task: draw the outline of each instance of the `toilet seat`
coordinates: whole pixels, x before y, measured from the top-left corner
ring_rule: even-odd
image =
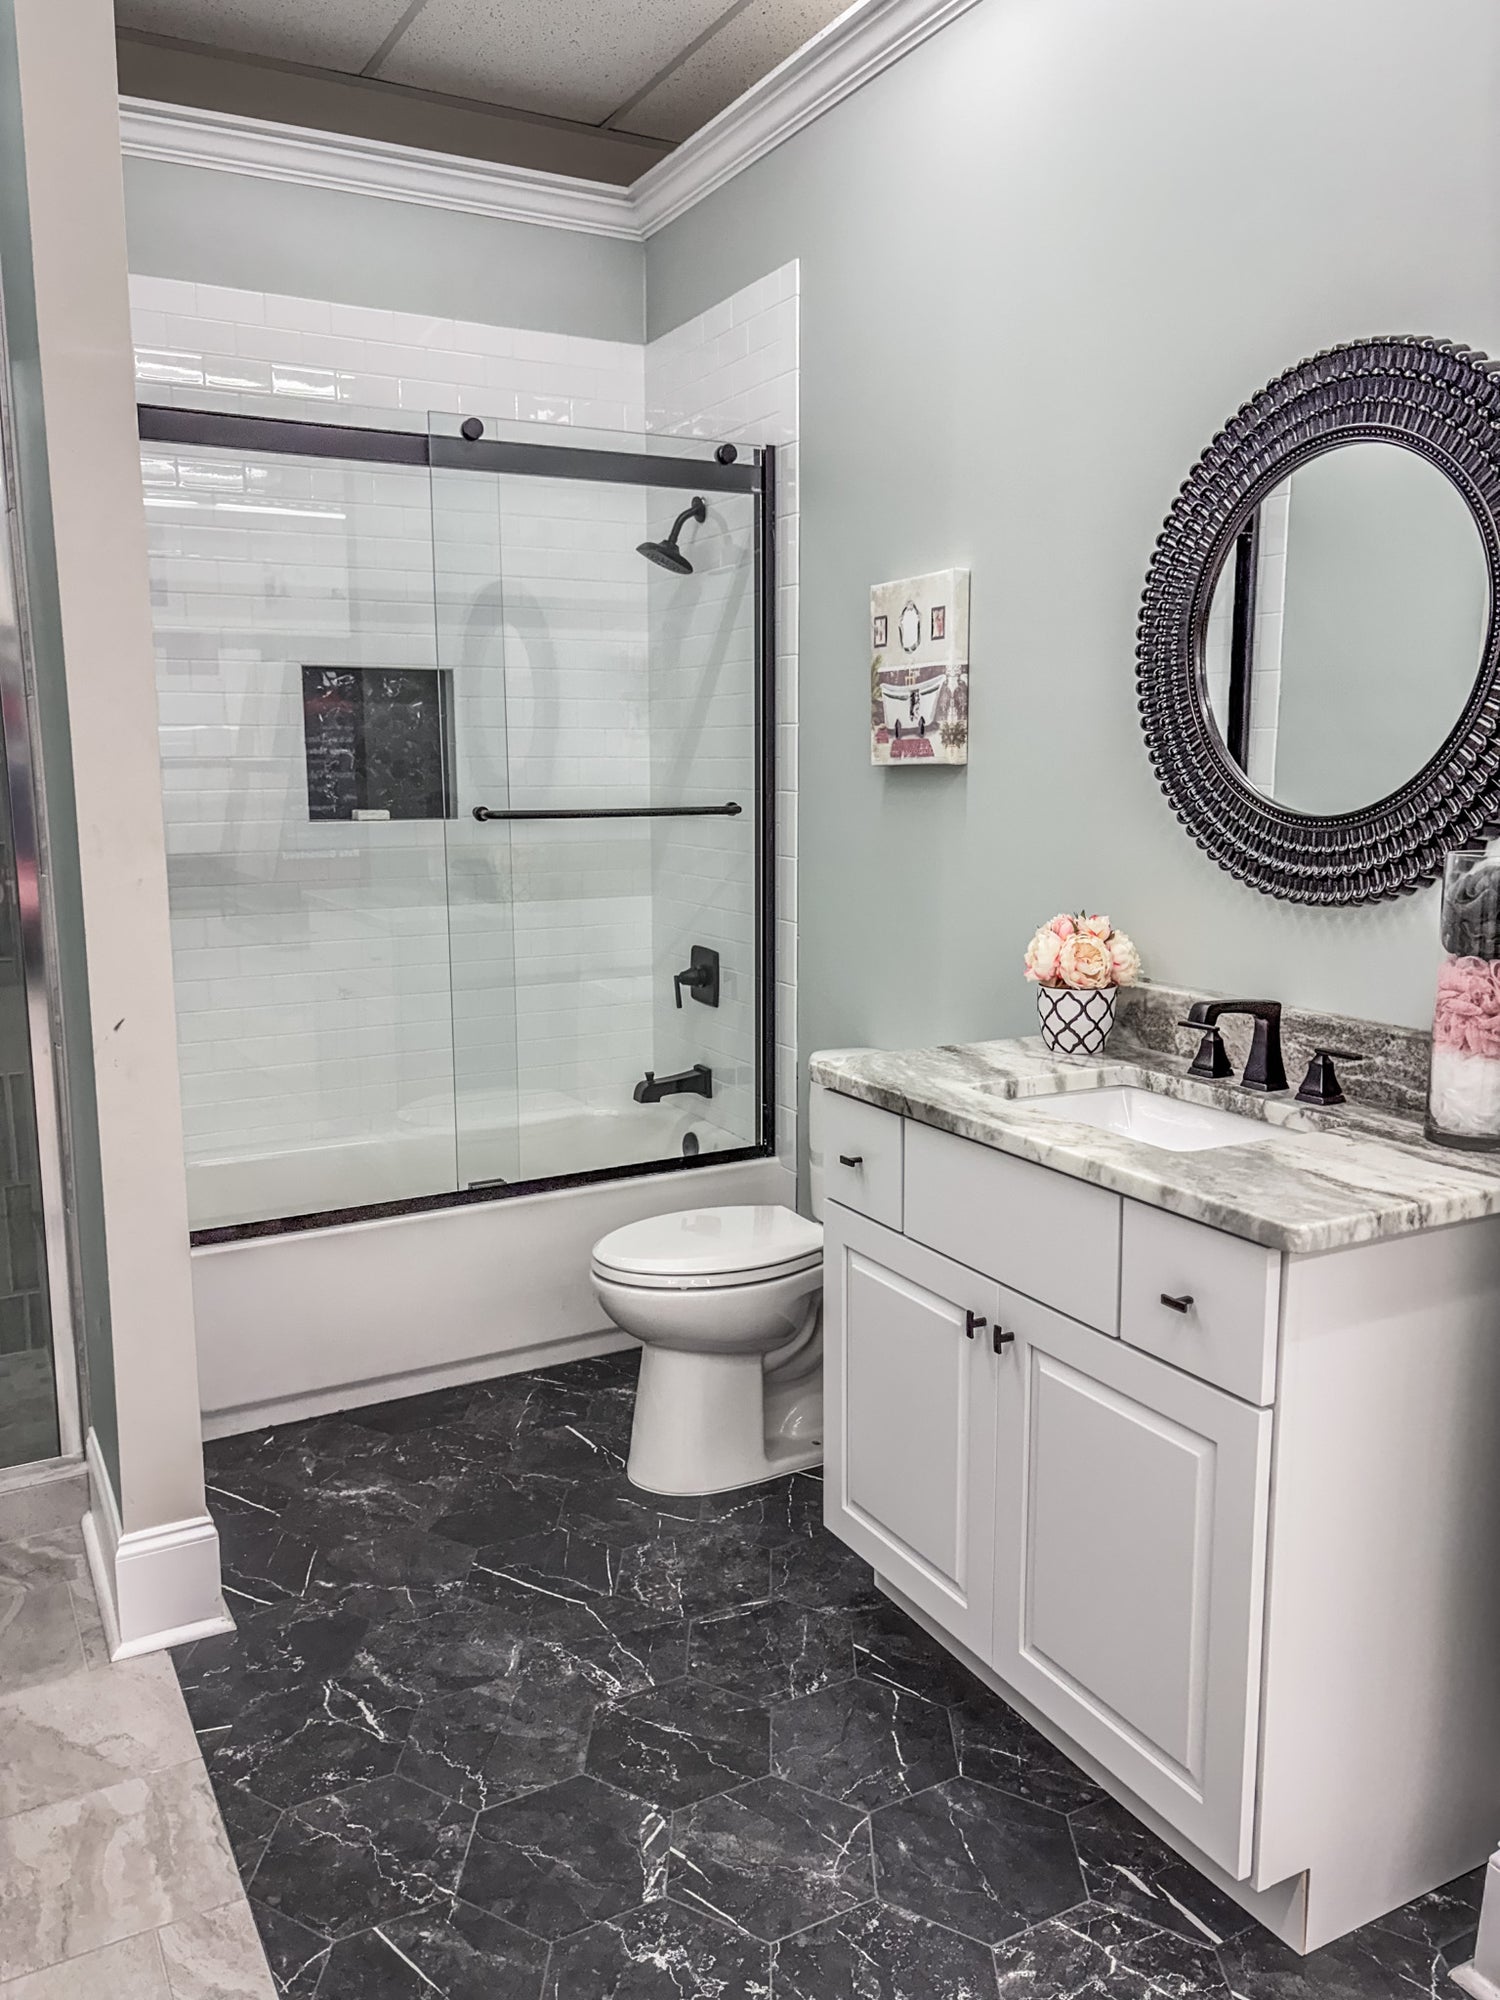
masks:
[[[616,1284],[651,1290],[702,1290],[767,1282],[818,1268],[822,1258],[822,1227],[777,1204],[680,1211],[631,1223],[606,1235],[595,1245],[592,1262],[596,1274]]]

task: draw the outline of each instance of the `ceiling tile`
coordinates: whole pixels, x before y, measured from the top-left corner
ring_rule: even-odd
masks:
[[[213,49],[278,58],[355,73],[368,61],[404,13],[408,0],[115,0],[118,26],[183,39]]]
[[[686,138],[845,10],[849,0],[754,0],[616,122],[619,130],[676,141]]]
[[[517,108],[598,123],[648,81],[727,10],[728,0],[429,0],[376,73],[385,80]]]

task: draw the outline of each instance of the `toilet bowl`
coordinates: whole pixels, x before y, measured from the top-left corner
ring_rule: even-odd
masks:
[[[594,1247],[591,1274],[594,1291],[613,1321],[643,1344],[628,1468],[631,1483],[664,1494],[710,1493],[747,1485],[822,1462],[822,1227],[778,1205],[690,1209],[633,1223],[605,1235]]]

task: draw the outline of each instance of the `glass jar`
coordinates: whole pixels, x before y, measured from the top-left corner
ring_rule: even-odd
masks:
[[[1445,861],[1441,909],[1441,939],[1446,955],[1438,975],[1426,1125],[1427,1137],[1441,1144],[1473,1150],[1500,1149],[1500,841],[1451,854]]]

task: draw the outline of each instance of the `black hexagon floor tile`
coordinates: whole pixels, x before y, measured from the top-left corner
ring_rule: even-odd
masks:
[[[1254,1919],[1113,1800],[1071,1815],[1069,1822],[1087,1890],[1092,1898],[1136,1915],[1159,1928],[1174,1930],[1196,1942],[1229,1940],[1254,1927]]]
[[[1066,1818],[960,1777],[875,1812],[871,1820],[880,1900],[991,1945],[1080,1902],[1083,1887]]]
[[[324,2000],[440,2000],[540,2000],[549,1947],[499,1919],[458,1900],[417,1917],[385,1924],[333,1944],[318,1991]]]
[[[787,1700],[849,1677],[853,1670],[853,1631],[850,1613],[835,1609],[808,1610],[796,1605],[775,1601],[692,1621],[687,1659],[692,1674],[758,1700]]]
[[[1096,1995],[1098,2000],[1230,2000],[1223,1973],[1213,1947],[1158,1928],[1124,1912],[1096,1904],[1085,1904],[1000,1943],[993,1955],[1001,2000],[1038,2000],[1041,1995]]]
[[[705,1801],[674,1815],[668,1888],[671,1899],[733,1923],[766,1942],[785,1937],[829,1915],[841,1914],[872,1898],[873,1888],[868,1823],[865,1814],[769,1777]]]
[[[715,1613],[771,1597],[772,1549],[756,1542],[755,1535],[732,1522],[713,1526],[697,1525],[682,1533],[658,1538],[624,1551],[619,1564],[618,1592],[665,1616],[688,1617]]]
[[[960,1772],[1035,1803],[1066,1813],[1104,1804],[1108,1796],[1078,1767],[997,1695],[977,1686],[949,1711]]]
[[[876,1583],[871,1566],[827,1531],[782,1542],[772,1551],[771,1594],[811,1608],[873,1606],[886,1602]]]
[[[875,1681],[851,1679],[776,1707],[772,1721],[773,1769],[777,1775],[837,1800],[872,1809],[958,1775],[948,1711],[919,1697]]]
[[[665,1886],[669,1833],[668,1819],[658,1807],[585,1774],[489,1809],[479,1815],[458,1887],[462,1898],[541,1939],[560,1939],[660,1896]]]
[[[452,1896],[474,1823],[474,1813],[404,1779],[387,1777],[361,1783],[285,1813],[271,1836],[254,1877],[257,1902],[328,1940],[343,1937],[385,1921],[414,1916]]]
[[[995,2000],[995,1975],[991,1949],[968,1938],[894,1908],[870,1903],[847,1915],[816,1926],[776,1946],[773,1981],[776,2000]],[[1042,1986],[1027,1995],[1027,2000],[1056,2000],[1066,1989]],[[1105,2000],[1101,1993],[1086,2000]]]
[[[771,2000],[770,1947],[676,1904],[658,1902],[574,1935],[553,1947],[544,2000]]]
[[[598,1777],[670,1809],[683,1807],[768,1773],[770,1758],[770,1716],[766,1708],[708,1683],[680,1680],[599,1710],[592,1723],[586,1768]]]
[[[1482,1869],[1305,1959],[1290,1953],[1116,1804],[875,1588],[869,1569],[822,1527],[822,1479],[805,1473],[710,1497],[653,1495],[632,1487],[625,1472],[638,1356],[631,1352],[211,1442],[205,1457],[240,1629],[180,1650],[174,1658],[280,1991],[302,2000],[543,2000],[644,2000],[771,2000],[908,2000],[1226,2000],[1392,2000],[1439,1987],[1473,1934]]]

